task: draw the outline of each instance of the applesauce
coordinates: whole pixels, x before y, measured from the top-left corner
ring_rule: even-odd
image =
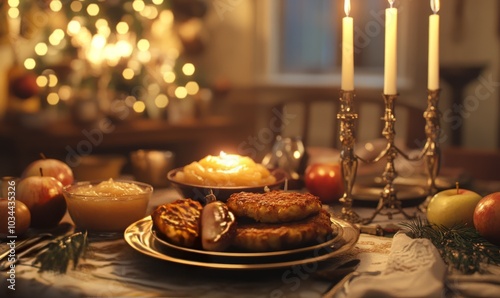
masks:
[[[177,182],[194,185],[227,187],[242,186],[261,186],[271,184],[276,182],[276,178],[270,173],[270,171],[261,164],[255,163],[251,158],[234,154],[228,154],[221,152],[220,156],[215,156],[209,155],[198,161],[193,162],[183,167],[182,171],[177,172],[174,178]]]
[[[110,178],[110,180],[99,182],[81,182],[65,187],[63,193],[67,203],[68,211],[75,224],[79,229],[83,229],[91,231],[112,232],[120,232],[126,229],[129,225],[145,216],[149,200],[152,194],[153,188],[148,184],[132,181],[116,181]]]

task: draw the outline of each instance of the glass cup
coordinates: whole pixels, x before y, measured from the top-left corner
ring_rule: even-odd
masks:
[[[175,162],[175,155],[172,151],[149,150],[139,150],[132,152],[130,156],[132,165],[133,174],[136,180],[139,181],[150,184],[155,187],[167,187],[169,184],[167,177],[168,172],[174,168]]]
[[[307,157],[304,145],[300,137],[287,137],[277,136],[270,153],[265,156],[262,162],[263,165],[270,169],[277,169],[275,168],[283,169],[288,175],[292,179],[298,180],[305,171],[305,166],[307,163]]]

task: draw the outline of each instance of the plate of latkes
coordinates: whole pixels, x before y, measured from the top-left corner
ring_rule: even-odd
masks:
[[[359,229],[351,224],[335,217],[331,212],[320,205],[319,211],[316,207],[314,213],[304,218],[282,223],[245,222],[240,214],[236,214],[240,221],[237,222],[238,229],[233,244],[222,251],[207,250],[197,246],[186,247],[172,242],[156,227],[158,218],[155,213],[134,223],[127,228],[124,234],[125,240],[132,248],[141,253],[162,260],[188,265],[211,268],[224,269],[272,269],[318,262],[344,254],[353,248],[359,237]],[[239,196],[238,200],[246,200],[244,206],[253,206],[247,201],[252,199],[254,203],[263,201],[266,207],[271,199],[277,207],[284,207],[276,203],[281,201],[290,208],[289,200],[293,197],[295,200],[304,199],[304,195],[292,194],[280,191],[268,194],[250,194],[246,193]],[[282,240],[281,230],[285,231],[285,237],[290,237],[289,241],[280,244],[277,249],[273,249],[274,242],[278,239]],[[293,245],[294,235],[300,235],[299,238],[307,239]],[[325,231],[320,237],[315,234],[317,229]],[[262,214],[252,214],[261,220],[265,220]],[[231,198],[226,205],[231,206]],[[259,208],[251,208],[251,210],[259,210]],[[263,199],[259,196],[268,196]],[[231,209],[236,213],[239,210]],[[278,198],[283,195],[283,199]],[[240,210],[246,212],[250,210]]]

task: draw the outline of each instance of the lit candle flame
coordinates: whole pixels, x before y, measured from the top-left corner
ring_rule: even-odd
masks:
[[[395,0],[388,0],[389,4],[390,4],[390,8],[394,8],[393,7]]]
[[[430,0],[430,4],[431,8],[435,15],[436,14],[437,14],[440,9],[440,0]]]
[[[350,16],[349,15],[351,9],[351,5],[350,0],[345,0],[344,3],[344,9],[346,16]]]

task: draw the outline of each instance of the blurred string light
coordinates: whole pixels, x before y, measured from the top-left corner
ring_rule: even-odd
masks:
[[[36,78],[36,84],[41,88],[46,87],[48,84],[48,78],[46,76],[42,75]]]
[[[164,108],[167,107],[168,103],[169,103],[169,99],[168,99],[167,95],[163,94],[158,94],[155,99],[155,103],[156,107],[160,108]]]
[[[138,113],[143,113],[145,110],[146,106],[144,102],[142,101],[136,101],[135,103],[134,101],[133,107],[132,105],[134,111]]]
[[[175,90],[175,96],[180,99],[184,99],[188,95],[187,90],[184,86],[177,86]]]
[[[72,1],[70,5],[70,9],[74,12],[76,13],[81,11],[83,7],[82,2],[81,2],[77,0],[73,1]]]
[[[36,66],[36,61],[32,58],[27,58],[24,62],[24,67],[29,70],[33,70]]]
[[[11,8],[15,8],[19,7],[20,1],[18,0],[8,0],[8,3]]]
[[[198,83],[194,81],[191,81],[186,84],[186,88],[187,94],[192,95],[196,95],[199,91],[200,88],[199,87]]]
[[[174,72],[172,71],[165,71],[167,72],[163,72],[163,80],[167,83],[169,84],[174,82],[176,78],[176,76]]]
[[[20,12],[18,8],[16,7],[10,7],[8,10],[8,14],[11,19],[16,19],[20,16]]]
[[[125,68],[122,73],[123,78],[125,78],[127,80],[131,80],[133,78],[135,74],[133,69],[129,68]]]
[[[146,39],[140,39],[137,43],[137,47],[139,51],[148,51],[150,48],[150,44],[148,40]]]
[[[86,10],[89,16],[96,16],[98,15],[100,10],[98,5],[96,3],[92,3],[88,5]]]
[[[48,85],[49,87],[53,87],[57,86],[58,82],[58,79],[56,75],[52,73],[48,75]]]
[[[59,103],[60,99],[59,95],[58,94],[54,92],[50,92],[47,96],[47,103],[50,105],[57,105]]]
[[[71,87],[67,85],[63,85],[59,87],[58,94],[61,100],[66,101],[70,99],[72,95],[73,91]]]
[[[195,70],[195,66],[191,63],[185,63],[182,68],[183,73],[187,76],[190,76],[194,74]]]
[[[46,55],[48,51],[48,47],[46,43],[42,42],[40,42],[36,44],[34,48],[36,54],[40,56],[42,56]]]
[[[79,51],[78,57],[82,57],[96,67],[109,67],[114,68],[120,64],[126,68],[117,68],[119,76],[128,81],[144,73],[142,69],[149,63],[161,52],[161,61],[156,65],[160,80],[155,86],[159,90],[148,91],[156,107],[163,108],[167,106],[171,97],[182,99],[200,92],[200,87],[192,76],[196,73],[196,69],[193,63],[185,63],[180,67],[181,73],[176,72],[180,52],[178,46],[170,46],[158,49],[154,47],[153,41],[164,38],[166,32],[174,27],[174,15],[165,0],[141,0],[123,1],[114,2],[123,4],[123,13],[118,19],[110,14],[117,12],[108,9],[106,1],[98,0],[87,1],[77,0],[64,1],[60,0],[53,0],[48,2],[48,10],[57,13],[65,13],[68,18],[65,28],[61,28],[61,22],[53,23],[46,40],[39,41],[34,47],[35,57],[26,58],[23,63],[25,68],[30,70],[43,67],[44,57],[50,54],[52,57],[66,46],[71,45]],[[57,87],[57,92],[51,92],[47,99],[48,104],[53,104],[70,99],[72,94],[72,87],[65,84],[53,74],[38,76],[36,82],[39,87],[52,88]],[[20,17],[20,0],[7,0],[9,5],[8,16],[14,19]],[[144,102],[135,97],[129,96],[126,103],[137,112],[142,112],[145,108]],[[142,21],[150,25],[151,35],[144,37],[141,30]],[[162,90],[167,90],[167,94],[163,94]]]
[[[134,0],[132,3],[132,5],[133,9],[137,12],[141,12],[143,9],[144,11],[145,5],[144,1],[140,0]]]
[[[73,36],[78,34],[82,28],[81,24],[78,20],[72,19],[72,20],[68,22],[67,29],[67,31],[68,35]]]
[[[59,0],[52,0],[49,5],[50,9],[54,12],[59,12],[62,8],[62,2]]]
[[[125,34],[129,32],[129,26],[126,22],[122,21],[121,21],[116,25],[116,29],[117,33],[121,34]]]

